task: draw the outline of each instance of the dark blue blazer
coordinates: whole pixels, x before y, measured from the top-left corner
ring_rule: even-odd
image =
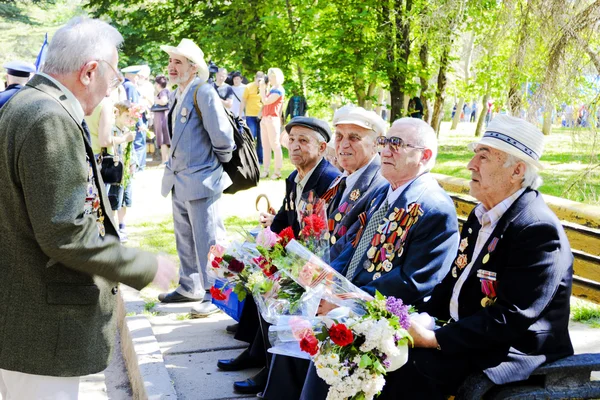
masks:
[[[300,228],[295,205],[296,193],[296,186],[295,179],[298,173],[297,171],[293,171],[286,180],[286,195],[280,209],[276,215],[271,226],[271,230],[276,233],[280,232],[288,226],[292,227],[296,236],[298,235]],[[307,195],[312,190],[317,197],[322,197],[336,177],[340,176],[340,171],[324,158],[323,158],[316,167],[303,190],[303,195]]]
[[[7,86],[7,87],[4,91],[0,92],[0,108],[14,95],[22,88],[22,86],[18,84],[14,84]]]
[[[537,191],[527,189],[513,204],[502,217],[476,260],[460,292],[458,300],[459,321],[450,323],[434,332],[443,352],[470,358],[496,385],[526,379],[540,364],[574,354],[568,331],[573,258],[567,238],[560,222]],[[419,308],[443,320],[449,320],[449,303],[456,280],[464,270],[457,269],[457,278],[450,272],[435,289],[430,302]],[[497,295],[495,303],[486,307],[482,305],[483,294],[480,280],[477,276],[478,269],[496,273]],[[480,226],[473,210],[462,230],[461,239],[467,238],[468,246],[457,255],[466,254],[469,263],[475,245]],[[497,243],[489,247],[495,238]]]
[[[365,267],[365,262],[371,264],[364,253],[351,282],[373,295],[376,290],[387,296],[394,296],[400,298],[407,304],[418,305],[427,300],[433,289],[443,278],[449,270],[458,246],[458,223],[454,205],[450,198],[429,173],[425,173],[413,181],[390,208],[387,215],[396,208],[407,210],[413,203],[421,208],[422,214],[414,225],[410,228],[402,246],[395,251],[391,269],[388,273],[382,270],[369,272]],[[345,275],[363,231],[371,216],[384,202],[387,197],[389,184],[376,191],[370,200],[370,206],[365,216],[361,217],[342,240],[344,248],[336,259],[332,262],[332,266],[341,273]]]

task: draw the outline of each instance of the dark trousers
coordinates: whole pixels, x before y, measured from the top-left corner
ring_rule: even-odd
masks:
[[[266,350],[264,344],[262,331],[260,324],[260,320],[257,307],[251,295],[247,296],[241,315],[238,328],[234,338],[247,343],[250,345],[248,349],[251,357],[262,361],[267,367]]]
[[[426,399],[431,400],[446,399],[448,395],[454,394],[467,376],[476,371],[476,367],[463,357],[448,356],[437,349],[410,349],[408,362],[401,368],[386,375],[386,384],[377,400],[416,399]],[[316,374],[315,366],[311,363],[304,387],[300,399],[305,400],[321,400],[326,398],[329,386]]]
[[[260,120],[256,117],[246,116],[246,122],[254,137],[256,141],[256,149],[259,162],[262,166],[263,160],[263,154],[261,136],[260,124]]]

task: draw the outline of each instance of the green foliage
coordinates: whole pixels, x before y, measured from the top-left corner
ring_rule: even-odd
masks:
[[[600,307],[589,304],[578,304],[573,306],[571,310],[572,314],[572,318],[574,321],[581,322],[585,323],[595,328],[600,328]]]

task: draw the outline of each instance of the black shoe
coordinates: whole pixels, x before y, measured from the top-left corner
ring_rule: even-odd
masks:
[[[193,302],[202,301],[202,299],[197,299],[188,297],[181,294],[175,291],[168,293],[163,293],[159,294],[158,299],[160,301],[163,303],[174,303]]]
[[[226,327],[226,332],[232,334],[238,333],[237,332],[239,324],[240,323],[235,323],[235,324],[230,325]]]
[[[264,363],[251,357],[248,349],[246,349],[238,356],[234,359],[226,359],[218,360],[217,365],[219,369],[226,371],[238,371],[246,369],[264,366]]]
[[[233,387],[236,392],[244,394],[256,394],[261,392],[265,390],[269,372],[268,368],[264,367],[257,374],[250,378],[244,381],[240,381],[234,382]]]

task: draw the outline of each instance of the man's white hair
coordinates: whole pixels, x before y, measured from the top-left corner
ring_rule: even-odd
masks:
[[[92,60],[103,60],[108,62],[112,56],[114,50],[119,48],[123,41],[123,37],[115,28],[100,20],[81,17],[77,17],[72,19],[55,33],[49,45],[43,70],[44,73],[60,75],[68,74],[80,70],[83,65]]]
[[[523,188],[528,188],[537,189],[542,185],[543,181],[539,175],[537,169],[533,165],[522,159],[510,154],[507,154],[507,158],[503,166],[506,168],[514,166],[517,162],[523,162],[526,167],[523,179],[521,186]]]
[[[415,143],[409,143],[411,144],[424,147],[432,151],[432,155],[425,166],[428,171],[432,170],[435,165],[438,148],[438,143],[436,134],[432,127],[424,121],[417,118],[405,117],[395,120],[393,123],[391,129],[400,125],[405,125],[413,127],[416,130]]]

